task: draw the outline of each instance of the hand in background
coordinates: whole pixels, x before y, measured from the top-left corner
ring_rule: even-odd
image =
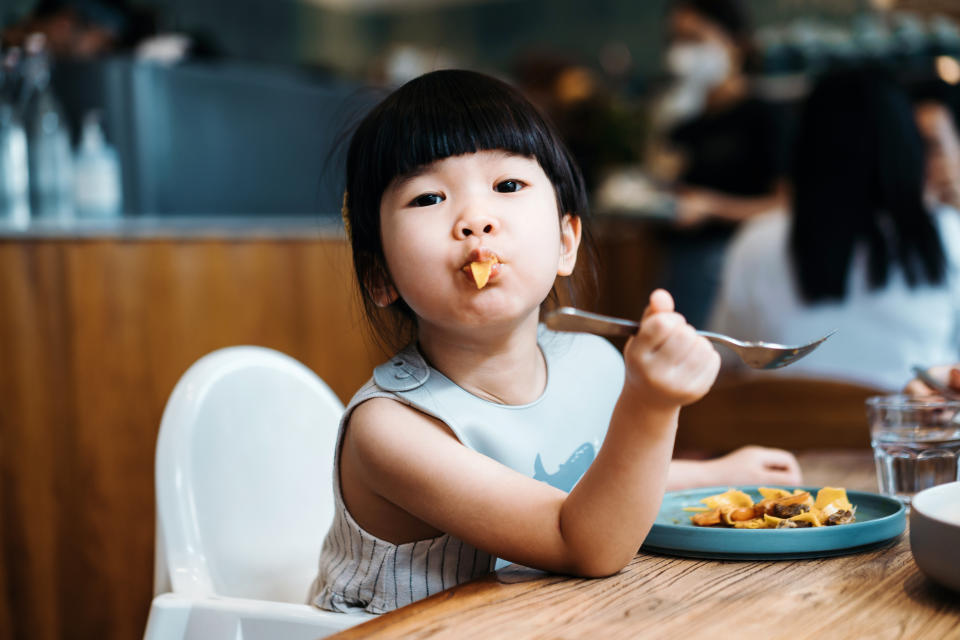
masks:
[[[680,227],[688,228],[698,225],[717,213],[717,203],[713,193],[705,189],[690,187],[685,187],[677,194],[676,201],[675,223]]]
[[[944,381],[950,388],[960,393],[960,364],[933,366],[927,371],[931,376],[938,380]],[[904,392],[909,395],[923,397],[921,396],[936,395],[936,392],[925,384],[920,380],[915,378],[906,385]]]

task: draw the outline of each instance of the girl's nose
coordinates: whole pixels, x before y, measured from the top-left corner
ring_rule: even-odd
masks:
[[[484,215],[465,215],[460,218],[455,225],[454,230],[454,234],[457,239],[464,239],[473,235],[484,235],[496,233],[497,228],[497,224],[492,217]]]

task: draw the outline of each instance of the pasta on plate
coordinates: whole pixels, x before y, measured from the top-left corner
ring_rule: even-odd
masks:
[[[695,526],[749,529],[771,529],[816,527],[848,524],[855,521],[856,506],[850,503],[844,488],[824,487],[819,490],[815,499],[808,491],[798,489],[762,488],[757,489],[762,499],[755,503],[748,493],[734,489],[699,500],[705,507],[685,507],[684,511],[696,511],[690,518]]]

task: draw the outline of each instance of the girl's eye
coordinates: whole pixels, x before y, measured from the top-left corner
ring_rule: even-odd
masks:
[[[438,204],[445,199],[441,194],[429,193],[427,194],[423,194],[413,199],[410,204],[411,206],[422,207],[430,206]]]
[[[515,180],[506,180],[496,184],[495,189],[497,192],[504,193],[510,193],[519,191],[525,186],[522,182]]]

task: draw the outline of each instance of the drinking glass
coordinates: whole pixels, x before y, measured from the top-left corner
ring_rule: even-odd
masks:
[[[888,395],[867,398],[866,405],[876,466],[879,489],[881,493],[898,497],[909,505],[914,494],[929,487],[958,480],[958,457],[960,453],[960,401],[952,401],[937,397],[920,398],[902,395]]]

